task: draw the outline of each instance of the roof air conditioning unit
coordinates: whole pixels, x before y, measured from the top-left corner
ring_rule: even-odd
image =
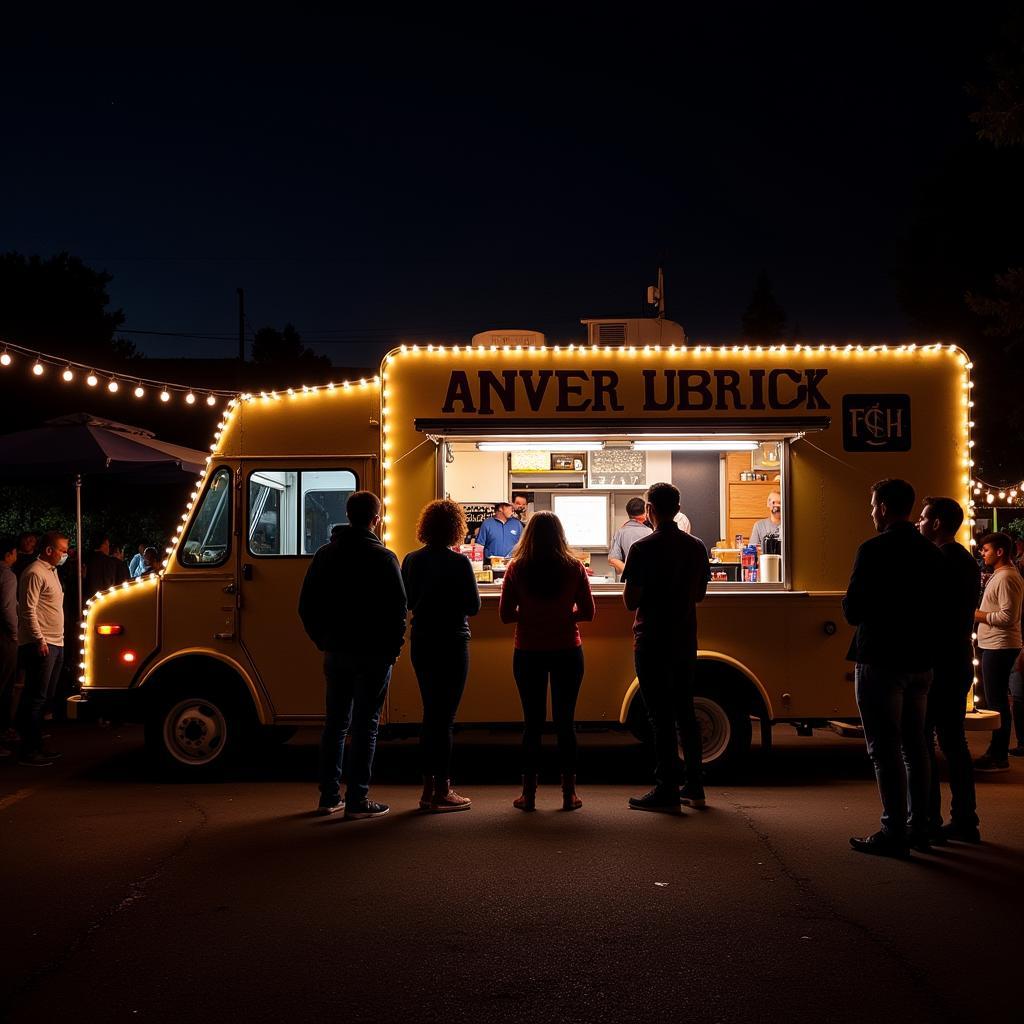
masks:
[[[602,318],[598,319],[584,319],[580,321],[588,328],[588,344],[602,346],[685,345],[687,341],[685,333],[681,325],[673,321],[659,318]]]

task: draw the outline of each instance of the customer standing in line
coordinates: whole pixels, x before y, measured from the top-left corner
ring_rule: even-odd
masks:
[[[947,497],[925,497],[917,526],[920,534],[937,546],[945,561],[947,577],[946,599],[940,608],[942,616],[938,631],[934,674],[927,701],[926,736],[930,767],[929,834],[932,842],[942,844],[949,840],[973,843],[980,842],[972,759],[965,732],[965,717],[968,697],[974,678],[972,636],[979,589],[980,570],[973,556],[955,540],[964,519],[963,509],[954,499]],[[935,752],[936,738],[946,760],[950,793],[950,822],[942,824],[940,780]]]
[[[49,531],[40,539],[37,558],[25,566],[19,579],[18,597],[19,617],[19,658],[26,675],[17,715],[17,728],[21,738],[20,765],[43,768],[50,765],[62,754],[43,748],[42,725],[47,701],[53,697],[60,676],[64,649],[64,630],[63,591],[56,568],[64,564],[68,556],[69,538],[58,531]]]
[[[307,634],[324,654],[323,667],[326,686],[326,717],[320,745],[320,796],[317,812],[328,815],[344,809],[346,819],[374,818],[389,812],[389,806],[368,798],[379,720],[394,666],[404,641],[407,613],[406,595],[397,558],[374,533],[381,521],[380,498],[368,491],[358,491],[349,496],[346,507],[349,524],[339,530],[338,537],[317,550],[303,581],[298,610]],[[352,735],[345,800],[340,793],[345,742],[350,726]]]
[[[552,711],[558,744],[564,810],[575,810],[583,805],[576,792],[576,762],[575,709],[584,673],[584,658],[578,621],[593,621],[595,605],[585,568],[570,552],[560,520],[552,512],[539,511],[529,519],[504,578],[499,606],[502,623],[516,622],[513,671],[523,707],[523,791],[513,806],[527,812],[535,809],[542,732],[546,718],[547,693],[550,678]]]
[[[981,538],[980,548],[985,567],[992,572],[975,617],[978,647],[981,651],[981,663],[986,707],[1001,714],[1001,726],[992,732],[988,751],[974,762],[975,770],[983,772],[1009,771],[1008,752],[1012,724],[1009,700],[1009,678],[1022,648],[1021,613],[1024,596],[1024,579],[1013,563],[1014,541],[1005,533],[990,533]]]
[[[855,662],[856,698],[883,808],[880,831],[865,837],[851,837],[850,844],[855,851],[905,859],[911,849],[929,850],[928,813],[930,777],[925,728],[928,693],[940,644],[939,633],[946,593],[946,563],[938,548],[920,534],[910,520],[916,493],[905,479],[885,479],[872,486],[870,512],[877,535],[859,546],[843,606],[845,619],[857,628],[846,658]]]
[[[424,784],[419,808],[435,813],[470,809],[472,801],[452,790],[450,774],[454,721],[468,678],[470,630],[467,617],[477,615],[482,603],[470,560],[451,548],[462,541],[468,530],[463,508],[453,500],[434,500],[424,507],[417,523],[417,539],[425,546],[405,556],[401,569],[411,616],[411,658],[424,704],[420,744]]]
[[[634,611],[634,660],[640,689],[653,732],[655,759],[655,786],[643,796],[630,798],[629,805],[632,809],[678,813],[681,803],[697,808],[707,805],[702,776],[702,740],[694,709],[693,692],[697,657],[697,628],[696,605],[704,599],[710,577],[709,556],[703,542],[680,529],[675,518],[680,509],[680,491],[671,483],[652,484],[646,495],[646,515],[654,528],[652,534],[635,542],[629,549],[622,578],[625,584],[623,598],[627,609]],[[681,800],[678,772],[678,748],[681,739],[687,774]]]

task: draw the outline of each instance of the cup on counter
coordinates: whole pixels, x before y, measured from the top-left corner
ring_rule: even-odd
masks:
[[[775,554],[761,554],[759,560],[760,578],[761,582],[777,583],[781,581],[781,555]]]

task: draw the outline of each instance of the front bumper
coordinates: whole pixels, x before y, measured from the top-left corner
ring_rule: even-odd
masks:
[[[141,722],[145,720],[144,696],[139,689],[99,689],[90,687],[67,698],[67,713],[70,720],[90,721],[101,718],[124,722]]]

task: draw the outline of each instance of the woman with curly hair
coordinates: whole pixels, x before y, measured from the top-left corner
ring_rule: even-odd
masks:
[[[470,631],[467,618],[479,613],[481,602],[470,559],[450,548],[464,540],[468,526],[462,507],[454,501],[446,499],[429,502],[422,510],[417,525],[417,537],[424,546],[406,556],[401,569],[412,617],[411,656],[424,707],[420,746],[425,781],[419,807],[425,811],[444,812],[468,809],[472,802],[451,789],[450,772],[453,724],[468,676]]]
[[[564,810],[575,810],[583,805],[576,792],[576,743],[574,714],[584,672],[582,643],[577,623],[594,619],[595,605],[586,571],[580,561],[571,555],[560,519],[551,512],[539,511],[529,519],[506,571],[498,611],[503,622],[516,622],[513,662],[513,672],[522,702],[524,718],[523,751],[523,791],[513,806],[527,812],[535,809],[541,737],[546,717],[547,693],[550,678],[552,712],[557,734]]]

